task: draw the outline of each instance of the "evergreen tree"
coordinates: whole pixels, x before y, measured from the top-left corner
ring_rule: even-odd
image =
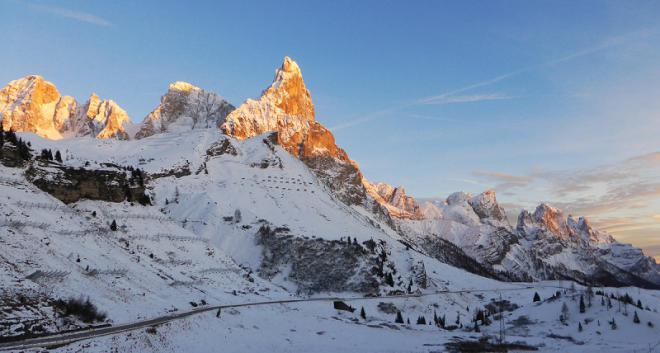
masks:
[[[578,331],[581,332],[583,331],[583,328],[581,322],[579,322],[578,327]]]
[[[363,306],[361,309],[360,315],[362,319],[366,320],[366,314]]]
[[[479,309],[478,309],[476,314],[475,317],[475,322],[480,321],[483,323],[485,321],[484,318],[484,314],[483,310]]]
[[[639,319],[637,311],[635,311],[634,314],[633,322],[636,324],[639,324],[640,323],[640,319]]]
[[[444,329],[446,325],[446,318],[444,314],[439,320],[440,327]]]
[[[426,325],[426,321],[424,316],[420,316],[419,318],[418,316],[417,323],[419,325]]]
[[[110,226],[110,229],[113,231],[117,231],[117,224],[115,220],[113,220]]]
[[[407,320],[407,324],[410,325],[410,321],[408,317]]]
[[[403,317],[402,319],[402,315],[400,311],[397,311],[396,320],[395,318],[395,323],[403,324],[404,322]]]
[[[17,146],[17,138],[14,131],[11,130],[5,133],[6,140],[16,146]]]
[[[569,315],[570,313],[567,305],[566,302],[563,302],[561,309],[560,321],[565,322],[569,319]]]
[[[539,296],[538,292],[535,292],[533,299],[533,302],[537,302],[541,301],[540,294]]]
[[[587,301],[587,306],[590,307],[592,306],[592,299],[594,295],[593,288],[590,286],[588,286],[586,291]]]
[[[480,332],[480,329],[478,324],[475,320],[474,325],[474,331],[476,332]]]
[[[585,313],[585,309],[586,311],[583,295],[580,295],[579,307],[580,313]]]
[[[612,330],[616,330],[617,329],[617,325],[615,320],[614,317],[610,323],[611,327]]]
[[[391,287],[395,286],[394,285],[394,281],[391,273],[388,272],[385,277],[385,283]]]
[[[29,147],[23,140],[19,138],[15,143],[17,147],[19,154],[20,158],[23,160],[29,160],[31,156]],[[16,139],[15,135],[14,134],[14,139]]]
[[[643,308],[641,300],[638,299],[637,303],[637,307],[640,309],[644,309]]]

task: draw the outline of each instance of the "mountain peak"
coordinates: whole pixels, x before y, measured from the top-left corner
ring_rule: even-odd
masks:
[[[176,91],[189,92],[195,90],[200,90],[200,88],[193,85],[187,82],[181,81],[177,81],[172,83],[168,86],[168,91]]]
[[[272,83],[262,94],[258,101],[249,99],[229,115],[222,126],[223,132],[240,139],[244,139],[272,131],[277,131],[279,140],[282,145],[293,147],[288,150],[295,155],[299,155],[302,138],[306,135],[314,121],[315,113],[310,93],[305,86],[300,69],[297,63],[288,57],[285,57],[281,67],[276,70],[275,77]]]
[[[287,56],[284,60],[280,68],[276,70],[275,77],[271,86],[265,91],[263,96],[269,96],[275,100],[275,105],[288,115],[298,117],[309,121],[313,121],[315,117],[315,112],[310,93],[307,89],[304,82],[300,68],[297,63]]]
[[[496,194],[495,190],[491,189],[484,192],[469,199],[468,202],[475,212],[481,219],[486,218],[493,218],[500,221],[504,221],[506,218],[506,214],[504,210],[498,203],[496,198]]]
[[[297,63],[288,56],[284,56],[283,63],[280,69],[286,72],[296,72],[300,75],[300,69]]]
[[[0,120],[2,120],[2,128],[6,131],[10,130],[32,132],[46,138],[55,139],[62,138],[61,133],[56,127],[56,121],[66,120],[70,112],[69,107],[61,105],[62,97],[54,84],[37,75],[31,75],[12,81],[0,91]],[[66,98],[67,103],[70,97]]]
[[[419,219],[423,218],[423,212],[416,200],[412,197],[407,195],[404,187],[402,186],[394,187],[386,183],[379,182],[377,183],[372,183],[364,179],[363,182],[368,193],[378,202],[386,208],[391,216],[398,218]]]
[[[134,137],[138,139],[143,138],[159,133],[170,131],[184,131],[201,128],[218,128],[222,124],[229,113],[236,109],[222,97],[214,92],[210,92],[183,81],[177,81],[170,84],[166,93],[161,97],[160,104],[150,113],[144,119]]]

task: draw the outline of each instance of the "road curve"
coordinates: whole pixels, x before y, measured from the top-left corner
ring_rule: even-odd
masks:
[[[223,305],[207,306],[187,311],[162,316],[150,319],[107,327],[97,328],[61,334],[55,333],[51,335],[0,344],[0,351],[18,350],[41,347],[48,347],[69,344],[78,341],[125,332],[158,325],[203,313],[220,309],[283,304],[325,301],[334,301],[377,300],[399,298],[411,298],[438,295],[483,292],[502,292],[528,290],[538,288],[567,288],[556,286],[527,286],[497,289],[469,289],[450,291],[436,291],[430,293],[395,295],[372,297],[324,297],[268,301]]]

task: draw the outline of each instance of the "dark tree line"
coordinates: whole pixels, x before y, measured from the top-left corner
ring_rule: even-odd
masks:
[[[40,157],[45,160],[47,160],[51,161],[55,160],[60,163],[62,163],[62,159],[61,154],[59,150],[56,151],[54,155],[50,149],[42,149]]]
[[[3,147],[5,143],[9,143],[16,147],[18,151],[19,157],[23,160],[28,161],[31,157],[31,144],[22,140],[22,139],[17,137],[14,131],[3,131],[0,128],[0,147]]]

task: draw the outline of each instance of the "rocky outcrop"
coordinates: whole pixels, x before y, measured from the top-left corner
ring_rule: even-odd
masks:
[[[45,80],[40,76],[32,75],[18,80],[12,81],[0,91],[0,118],[4,131],[31,132],[49,139],[59,139],[67,137],[90,136],[101,138],[117,138],[124,139],[128,138],[127,127],[131,124],[128,116],[124,110],[111,100],[100,100],[94,93],[85,105],[79,106],[75,99],[69,96],[62,96],[53,84]]]
[[[498,221],[506,221],[506,214],[504,210],[497,202],[495,192],[494,190],[489,190],[470,199],[468,202],[480,219],[486,219],[490,218],[494,219]]]
[[[73,119],[67,130],[75,136],[93,136],[97,138],[109,138],[128,139],[129,135],[126,130],[125,126],[130,124],[130,120],[126,112],[112,100],[101,100],[96,94],[92,94],[86,104],[81,107],[79,114]]]
[[[31,165],[26,172],[27,179],[39,188],[65,203],[72,203],[83,199],[98,200],[110,202],[134,201],[144,204],[150,203],[149,198],[145,193],[144,179],[135,175],[128,175],[125,171],[108,169],[100,170],[75,168],[57,164],[37,162]]]
[[[167,93],[161,97],[161,102],[153,111],[146,116],[135,135],[137,139],[168,131],[184,131],[202,128],[217,128],[222,124],[229,113],[236,109],[219,95],[209,92],[185,82],[176,82],[169,85]]]
[[[402,219],[420,219],[424,218],[424,213],[415,199],[407,195],[403,185],[396,188],[386,183],[375,183],[373,184],[365,180],[363,182],[370,196],[386,208],[390,216]]]
[[[322,292],[341,292],[348,291],[374,295],[379,293],[379,283],[370,270],[378,265],[373,257],[368,256],[367,251],[360,245],[321,239],[306,239],[287,234],[286,229],[279,228],[271,229],[264,225],[257,234],[257,244],[262,247],[262,260],[258,273],[262,277],[270,280],[277,276],[286,273],[286,279],[298,285],[298,292],[306,294]]]

